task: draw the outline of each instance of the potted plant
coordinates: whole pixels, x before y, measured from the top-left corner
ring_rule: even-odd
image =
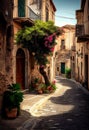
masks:
[[[44,83],[43,83],[39,84],[39,85],[37,89],[37,92],[40,94],[44,93],[46,86]]]
[[[20,104],[23,100],[23,94],[20,90],[20,85],[17,83],[9,85],[9,88],[4,92],[2,106],[2,116],[8,118],[15,118],[19,115],[20,111]]]
[[[66,68],[65,70],[66,78],[71,78],[71,69],[70,68]]]
[[[51,93],[55,92],[55,91],[57,88],[55,83],[56,83],[55,79],[52,83],[51,82],[49,86],[47,86],[47,90],[46,91],[47,93]]]
[[[36,90],[39,84],[39,78],[34,78],[33,80],[32,78],[31,85],[32,89],[33,87],[33,90]]]

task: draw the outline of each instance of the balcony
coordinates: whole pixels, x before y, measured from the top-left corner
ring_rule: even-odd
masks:
[[[22,27],[25,26],[32,26],[33,25],[35,20],[40,19],[40,15],[38,15],[28,6],[22,6],[20,7],[14,6],[13,17],[14,22],[21,25]]]
[[[87,26],[82,25],[84,24],[81,25],[77,24],[76,27],[76,37],[78,38],[77,42],[83,42],[89,40],[89,35],[88,30],[87,32],[85,27]],[[89,27],[87,27],[87,28],[88,28]]]
[[[76,28],[76,35],[77,37],[85,35],[84,34],[84,25],[78,25],[77,23]]]
[[[29,6],[22,6],[20,7],[14,6],[14,10],[13,13],[14,11],[13,16],[15,18],[28,18],[34,21],[35,20],[40,19],[40,15],[36,14]]]

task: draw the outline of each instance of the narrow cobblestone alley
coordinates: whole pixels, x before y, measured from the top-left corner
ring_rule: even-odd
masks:
[[[43,107],[41,107],[34,112],[34,115],[38,117],[37,120],[37,122],[32,129],[35,130],[89,130],[89,98],[89,94],[84,91],[77,83],[71,80],[60,78],[62,79],[58,79],[58,86],[60,85],[62,87],[61,90],[56,93],[49,99]]]

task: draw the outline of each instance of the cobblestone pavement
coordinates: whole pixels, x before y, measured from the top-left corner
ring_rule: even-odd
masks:
[[[84,87],[80,86],[80,84],[75,82],[72,80],[65,79],[61,78],[58,78],[57,81],[57,90],[52,94],[44,94],[40,95],[32,93],[33,94],[26,93],[24,96],[24,100],[21,106],[22,106],[21,115],[17,118],[14,120],[4,120],[0,119],[0,130],[89,130],[89,91],[84,91],[87,90],[82,88]]]
[[[58,81],[60,85],[61,87],[62,85],[62,89],[56,93],[50,98],[49,99],[44,105],[45,106],[40,107],[34,111],[34,116],[37,117],[36,123],[35,124],[31,130],[89,130],[89,95],[88,91],[87,93],[81,89],[80,85],[75,82],[71,80],[65,79],[59,79]],[[30,130],[30,128],[27,129]]]

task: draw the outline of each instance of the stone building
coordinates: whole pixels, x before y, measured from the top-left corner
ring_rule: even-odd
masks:
[[[32,10],[40,17],[38,18],[45,22],[49,20],[56,22],[55,21],[55,13],[56,9],[54,4],[52,0],[30,0],[30,1],[29,5]]]
[[[28,88],[29,87],[30,81],[31,75],[30,77],[31,71],[31,61],[29,53],[27,49],[23,49],[22,47],[15,44],[15,40],[14,42],[13,55],[13,82],[17,82],[21,85],[21,89],[24,90]],[[13,17],[14,33],[14,37],[18,31],[19,30],[22,28],[25,28],[23,27],[27,26],[29,27],[33,25],[33,20],[31,20],[29,15],[28,12],[29,11],[30,13],[30,10],[28,6],[27,7],[28,1],[22,0],[14,0],[14,4]],[[35,15],[34,11],[33,14],[34,15]]]
[[[12,66],[12,55],[13,43],[12,45],[13,41],[13,1],[11,0],[7,0],[5,1],[1,0],[0,3],[0,110],[1,108],[2,96],[4,91],[6,90],[8,84],[9,84],[13,81]]]
[[[23,26],[29,26],[27,27],[33,26],[35,20],[39,19],[46,22],[46,21],[50,20],[55,21],[54,16],[56,9],[52,1],[53,0],[47,1],[49,0],[18,0],[14,0],[14,6],[13,15],[14,31],[14,36],[18,31],[20,29],[25,27]],[[31,61],[33,61],[32,54],[31,56],[27,49],[20,48],[22,47],[20,46],[14,45],[13,54],[13,81],[21,84],[21,89],[26,90],[24,89],[28,89],[31,81],[32,75],[34,75],[34,73],[40,76],[41,78],[41,76],[38,72],[37,74],[38,67],[39,66],[34,66],[34,62]],[[51,74],[53,71],[52,67],[53,63],[53,60],[51,60],[52,64],[51,62]],[[34,72],[34,67],[35,67],[35,71]]]
[[[39,19],[43,20],[44,21],[52,20],[53,21],[55,20],[54,17],[56,9],[52,1],[53,0],[47,1],[49,0],[33,0],[31,4],[31,0],[4,0],[6,1],[1,0],[0,3],[0,44],[0,84],[1,82],[0,89],[0,108],[1,110],[1,105],[3,93],[6,89],[8,84],[12,83],[12,82],[16,83],[17,82],[21,84],[21,89],[23,90],[28,89],[31,81],[31,78],[33,70],[34,63],[33,56],[29,53],[27,49],[23,49],[22,47],[15,44],[15,42],[14,37],[18,30],[25,27],[26,26],[30,27],[33,26],[34,22],[34,20]],[[35,72],[38,76],[39,74],[37,71],[37,66],[35,66]]]
[[[39,19],[45,22],[50,20],[54,22],[55,24],[55,14],[56,8],[52,0],[30,0],[30,1],[29,5],[32,10],[38,15],[38,19]],[[54,73],[55,60],[55,56],[53,53],[53,56],[49,58],[50,60],[50,64],[48,66],[46,71],[47,71],[49,78],[51,81],[54,79],[55,74]]]
[[[87,0],[81,0],[81,8],[78,10],[76,10],[77,26],[76,24],[76,35],[77,39],[76,48],[76,80],[80,81],[83,85],[85,87],[88,89],[89,89],[89,1]]]
[[[73,47],[76,47],[74,46],[75,42],[74,44],[75,40],[75,26],[71,25],[66,25],[62,27],[61,28],[62,32],[63,32],[61,36],[59,36],[58,43],[55,49],[56,50],[55,57],[56,55],[55,62],[56,66],[55,71],[56,76],[64,76],[65,78],[65,69],[71,69],[72,65],[71,57],[73,56]],[[71,76],[73,77],[73,73]]]

